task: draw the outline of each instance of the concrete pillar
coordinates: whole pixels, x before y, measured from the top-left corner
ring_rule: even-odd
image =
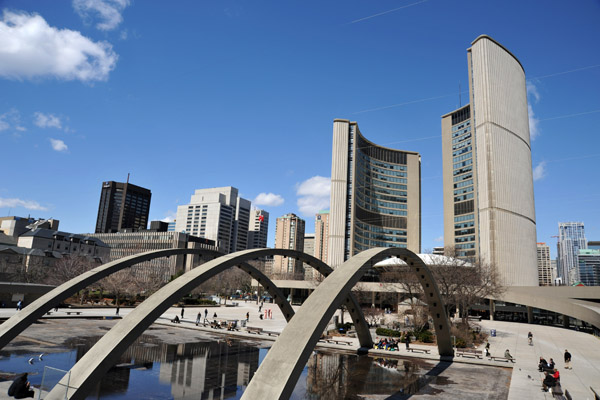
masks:
[[[294,289],[292,287],[290,290],[289,301],[290,305],[292,304],[293,300],[294,293]]]
[[[533,311],[532,307],[528,306],[526,307],[527,311],[527,320],[529,324],[532,324],[533,322]]]
[[[569,327],[569,317],[566,315],[562,315],[563,321],[563,327],[568,329]]]
[[[376,292],[372,291],[371,303],[371,307],[374,308],[375,306],[375,293]]]
[[[490,305],[490,321],[493,321],[494,319],[494,313],[495,309],[494,305],[494,301],[493,299],[489,299]]]

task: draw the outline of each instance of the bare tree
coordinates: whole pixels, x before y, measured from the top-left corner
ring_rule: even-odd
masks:
[[[120,300],[128,295],[135,294],[137,287],[136,280],[133,276],[130,270],[121,270],[110,275],[103,279],[100,284],[101,286],[115,296],[115,305],[120,306]]]

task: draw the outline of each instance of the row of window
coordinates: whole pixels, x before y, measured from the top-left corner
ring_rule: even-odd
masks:
[[[469,155],[458,157],[456,158],[460,158],[462,157],[464,159],[469,158],[465,161],[459,162],[454,164],[453,167],[455,171],[453,172],[456,172],[456,170],[462,167],[467,166],[472,164],[472,159],[469,153]]]
[[[388,228],[370,225],[359,222],[357,222],[356,227],[364,231],[367,231],[380,233],[393,235],[397,235],[406,236],[408,231],[404,230],[399,230]]]
[[[470,138],[469,140],[463,141],[460,142],[460,143],[453,145],[452,149],[453,151],[458,150],[466,146],[470,146],[472,144],[472,140]]]
[[[456,223],[474,219],[474,214],[468,214],[466,215],[457,216],[454,218],[454,222]]]
[[[367,166],[370,164],[380,167],[393,170],[406,171],[408,166],[402,165],[387,163],[383,161],[372,158],[369,157],[362,152],[359,152],[359,164],[363,164]]]
[[[470,120],[469,120],[460,124],[454,125],[452,128],[452,132],[458,131],[459,130],[464,129],[470,126]]]
[[[359,177],[357,177],[357,183],[361,186],[365,187],[369,186],[384,187],[388,188],[405,190],[407,189],[407,185],[397,184],[378,181],[371,178],[372,177],[365,176],[363,182],[363,177],[359,175]]]
[[[471,138],[471,132],[467,133],[467,134],[453,139],[452,142],[453,145],[459,143],[463,141]]]
[[[454,202],[457,202],[466,200],[474,198],[474,194],[472,193],[471,193],[463,195],[454,197]]]
[[[407,179],[405,178],[397,178],[379,174],[375,172],[369,171],[365,171],[365,176],[371,177],[375,179],[378,179],[383,181],[399,183],[407,183]]]
[[[460,151],[458,154],[462,154],[457,156],[453,158],[453,162],[456,163],[472,158],[472,153],[468,150],[470,150],[470,147],[469,147]],[[463,154],[461,153],[465,153],[467,154]]]
[[[454,186],[455,189],[471,185],[473,184],[473,180],[471,179],[461,182],[457,183],[455,183]]]
[[[460,229],[472,227],[474,226],[474,221],[470,221],[468,222],[456,223],[454,226],[455,229]]]
[[[473,170],[472,165],[456,170],[453,171],[453,175],[455,176],[469,172]],[[470,174],[468,175],[473,175],[471,174]]]
[[[454,195],[460,195],[465,193],[472,192],[473,190],[473,186],[470,186],[470,187],[454,190]]]
[[[471,229],[466,229],[456,230],[455,232],[455,236],[470,235],[474,234],[475,233],[475,229],[473,228],[469,228]],[[475,236],[470,236],[470,237],[474,239]],[[467,241],[472,241],[470,240],[464,240]]]

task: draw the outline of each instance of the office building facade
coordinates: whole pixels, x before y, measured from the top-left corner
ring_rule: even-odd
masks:
[[[305,221],[292,213],[290,213],[276,219],[275,248],[284,249],[288,249],[304,251]],[[275,275],[279,275],[279,278],[304,279],[304,271],[302,261],[293,258],[281,256],[275,256],[274,261],[273,270]]]
[[[333,127],[333,140],[329,226],[328,262],[334,269],[354,255],[373,247],[403,247],[419,254],[421,245],[421,193],[420,189],[421,169],[421,161],[419,153],[392,149],[377,145],[365,138],[361,133],[356,122],[336,118]]]
[[[578,281],[582,283],[586,286],[600,286],[600,249],[591,249],[580,249],[578,252]]]
[[[315,228],[314,251],[314,256],[319,259],[328,264],[329,221],[330,214],[329,210],[321,211],[320,212],[316,214],[315,219]]]
[[[219,188],[199,189],[191,196],[190,204],[178,206],[176,219],[175,230],[215,241],[220,251],[227,253],[248,249],[248,233],[250,218],[251,202],[238,196],[238,189],[231,187],[217,187]]]
[[[446,247],[454,247],[460,256],[478,258],[485,262],[495,265],[498,270],[501,285],[537,286],[539,282],[537,267],[536,240],[536,228],[525,72],[519,61],[507,49],[490,37],[484,35],[477,38],[468,51],[468,61],[470,104],[442,116],[442,136],[444,199],[444,240]]]
[[[537,260],[538,264],[539,286],[552,286],[553,284],[552,269],[550,257],[550,248],[544,243],[537,243]]]
[[[579,265],[578,258],[579,250],[587,249],[587,241],[585,235],[584,222],[559,222],[558,226],[559,230],[557,249],[558,248],[559,271],[558,272],[563,284],[570,285],[580,280],[578,269]]]
[[[151,191],[145,188],[131,184],[128,182],[124,183],[111,181],[103,182],[102,187],[95,233],[113,233],[124,229],[139,230],[147,229],[148,219],[151,197]]]
[[[267,246],[268,231],[269,217],[269,213],[264,210],[254,208],[251,210],[250,217],[248,237],[248,248],[266,248]]]

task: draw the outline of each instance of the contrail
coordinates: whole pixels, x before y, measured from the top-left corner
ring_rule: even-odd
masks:
[[[530,79],[541,79],[560,75],[567,74],[584,70],[600,67],[600,64],[596,64],[598,65],[593,65],[579,68],[571,70],[560,72],[550,74],[541,76],[537,76],[529,78]]]
[[[553,117],[543,119],[539,119],[539,121],[545,121],[559,119],[571,117],[576,116],[591,114],[600,112],[600,109],[596,110],[578,113]]]
[[[456,93],[452,93],[454,94],[450,94],[439,96],[422,99],[415,100],[401,103],[385,106],[376,108],[368,109],[363,110],[351,113],[352,114],[358,114],[375,111],[406,105],[428,101],[438,99],[454,96],[456,96]],[[466,92],[460,92],[463,93],[468,93],[468,91],[464,91]]]
[[[353,24],[359,22],[376,17],[390,13],[406,8],[426,2],[427,0],[423,0],[418,2],[410,4],[400,7],[389,10],[376,14],[362,18],[350,22],[347,24]]]

